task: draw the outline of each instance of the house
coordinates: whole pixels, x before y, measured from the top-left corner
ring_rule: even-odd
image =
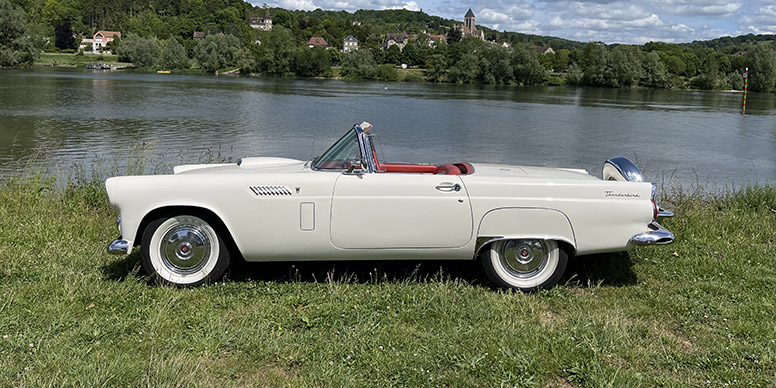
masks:
[[[112,31],[101,31],[96,32],[93,36],[92,51],[96,53],[97,52],[102,52],[106,46],[108,42],[112,41],[116,38],[121,38],[121,33]]]
[[[409,37],[406,33],[387,33],[383,45],[383,49],[386,50],[394,45],[398,45],[399,49],[402,50],[406,45],[408,43]]]
[[[352,23],[353,26],[361,26],[361,22],[357,20],[353,20]]]
[[[550,47],[546,47],[541,46],[534,48],[543,55],[553,54],[556,52]]]
[[[206,35],[205,32],[199,31],[195,31],[192,36],[193,39],[195,40],[199,40],[203,39]]]
[[[92,38],[83,38],[80,43],[79,46],[79,51],[81,51],[88,52],[93,50],[94,46],[94,39]]]
[[[263,17],[259,17],[258,15],[254,14],[249,15],[249,23],[252,29],[258,29],[264,31],[268,31],[272,30],[272,17],[268,9],[266,11]]]
[[[468,37],[476,37],[484,41],[484,31],[477,29],[475,23],[475,16],[472,10],[468,8],[468,10],[464,17],[464,23],[461,25],[456,25],[455,28],[461,31],[463,38]]]
[[[435,46],[440,42],[445,42],[446,44],[446,37],[443,35],[428,34],[428,39],[429,37],[428,43],[431,47]]]
[[[354,37],[351,35],[349,35],[343,39],[343,47],[342,51],[345,53],[358,50],[359,46],[358,45],[358,40]]]
[[[324,38],[320,37],[312,37],[308,40],[307,44],[309,48],[312,48],[316,46],[320,46],[326,48],[330,47],[329,46],[329,45]]]

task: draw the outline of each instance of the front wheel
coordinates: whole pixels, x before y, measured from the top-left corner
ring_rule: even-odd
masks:
[[[482,253],[480,259],[485,272],[491,281],[499,287],[517,289],[524,291],[533,291],[541,288],[546,289],[555,285],[563,274],[567,265],[568,255],[554,240],[526,239],[517,239],[515,240],[502,240],[491,243]]]
[[[218,280],[230,265],[230,256],[224,240],[208,222],[201,218],[193,215],[178,215],[171,217],[160,218],[149,223],[142,237],[142,264],[146,272],[162,283],[180,286],[197,286]]]

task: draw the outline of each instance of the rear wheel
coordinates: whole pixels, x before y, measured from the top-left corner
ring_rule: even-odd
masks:
[[[180,286],[197,286],[218,280],[224,273],[230,265],[230,257],[228,249],[223,239],[212,225],[204,219],[193,215],[175,215],[177,216],[159,218],[151,222],[145,230],[142,239],[142,264],[146,272],[162,283]]]
[[[517,239],[515,240],[502,240],[491,243],[482,253],[480,258],[485,272],[492,282],[499,287],[517,289],[524,291],[530,291],[542,288],[546,289],[555,285],[564,273],[568,260],[568,255],[563,249],[559,247],[556,241],[535,239]]]

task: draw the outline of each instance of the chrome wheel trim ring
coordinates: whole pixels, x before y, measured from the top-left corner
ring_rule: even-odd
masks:
[[[177,216],[165,220],[154,233],[150,242],[149,252],[152,265],[158,275],[169,282],[183,285],[194,283],[206,278],[210,274],[217,263],[220,250],[217,234],[207,222],[195,216]]]
[[[492,244],[490,257],[495,271],[499,278],[513,287],[528,289],[540,286],[554,274],[559,262],[558,244],[552,240],[529,239],[500,240]]]
[[[541,271],[547,265],[547,254],[545,244],[540,240],[506,240],[501,243],[499,249],[499,256],[502,264],[507,271],[514,276],[520,278],[529,278],[534,276]]]

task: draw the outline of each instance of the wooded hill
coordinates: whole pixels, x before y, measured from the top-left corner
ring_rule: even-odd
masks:
[[[36,47],[51,50],[74,50],[81,38],[91,37],[96,30],[121,31],[123,39],[109,47],[123,59],[141,67],[174,69],[195,66],[212,72],[235,67],[246,73],[283,74],[293,73],[299,76],[340,76],[390,80],[399,78],[393,66],[401,64],[424,69],[422,77],[415,73],[411,79],[441,82],[513,84],[566,83],[595,86],[720,89],[739,89],[743,87],[742,71],[750,67],[750,86],[755,90],[770,91],[776,87],[776,56],[772,35],[748,35],[681,44],[652,42],[640,46],[577,42],[559,38],[493,30],[479,25],[487,41],[461,37],[454,27],[459,21],[407,10],[301,11],[257,7],[241,0],[0,0],[0,9],[8,10],[0,16],[0,27],[13,26],[0,43],[0,66],[16,66],[31,62]],[[333,49],[341,47],[342,39],[349,35],[356,37],[361,48],[357,53],[343,54],[337,50],[307,49],[306,43],[313,36],[324,38]],[[416,36],[402,49],[393,46],[386,50],[381,47],[385,34],[402,32]],[[273,20],[273,31],[254,30],[247,22],[251,14],[264,15],[268,10]],[[424,33],[448,36],[447,44],[429,45]],[[536,50],[538,46],[552,47],[555,53],[543,54]],[[207,36],[200,40],[193,39],[194,32],[202,32]],[[335,75],[330,66],[341,65]]]

